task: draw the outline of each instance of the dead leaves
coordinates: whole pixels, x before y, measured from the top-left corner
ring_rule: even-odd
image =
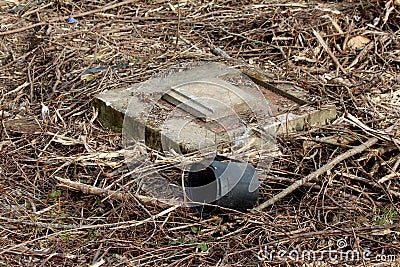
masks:
[[[358,50],[363,49],[366,45],[370,43],[371,41],[368,37],[360,35],[356,36],[355,36],[349,39],[347,43],[347,47],[353,50]]]

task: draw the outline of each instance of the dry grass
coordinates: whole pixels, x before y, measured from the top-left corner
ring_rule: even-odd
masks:
[[[6,1],[0,2],[0,117],[1,121],[0,198],[0,264],[6,266],[137,266],[169,265],[190,266],[277,266],[303,264],[303,261],[274,258],[261,261],[256,257],[260,249],[275,250],[321,251],[330,247],[336,249],[338,240],[345,239],[348,244],[342,251],[362,251],[368,248],[372,253],[371,260],[341,262],[339,266],[398,266],[375,258],[376,255],[399,255],[400,207],[398,203],[400,195],[399,171],[400,61],[399,1],[349,2],[329,3],[324,2],[192,1],[169,2],[164,0],[145,3],[134,1],[115,2],[97,1]],[[340,117],[331,125],[282,138],[279,142],[283,155],[276,159],[261,188],[260,203],[319,168],[333,158],[372,137],[379,138],[374,146],[341,162],[324,175],[307,183],[280,201],[258,213],[225,211],[221,214],[202,219],[190,210],[180,207],[165,207],[156,203],[143,204],[129,189],[131,179],[120,152],[122,147],[120,135],[104,129],[95,121],[95,112],[89,104],[96,94],[106,89],[120,88],[144,80],[173,64],[200,60],[224,61],[230,64],[248,64],[257,65],[273,75],[276,80],[292,82],[301,86],[324,102],[335,103]],[[108,196],[94,196],[59,186],[58,177],[124,193],[127,198],[116,200]],[[228,59],[214,55],[217,48],[229,55]],[[71,14],[79,23],[75,26],[66,21]],[[393,125],[389,134],[383,131]],[[47,114],[41,104],[49,109]]]

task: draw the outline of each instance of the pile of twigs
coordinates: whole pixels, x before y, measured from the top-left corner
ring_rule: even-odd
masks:
[[[400,56],[399,1],[322,3],[318,2],[202,1],[156,1],[145,3],[129,0],[120,2],[94,1],[7,1],[0,2],[0,137],[0,233],[0,261],[1,265],[68,266],[164,265],[179,266],[234,266],[294,264],[308,264],[321,258],[327,264],[366,266],[377,264],[395,265],[394,261],[399,258],[400,184],[399,130],[400,100]],[[262,178],[260,206],[246,213],[223,209],[220,214],[202,218],[194,211],[178,205],[168,206],[136,191],[131,175],[124,161],[120,134],[104,129],[96,120],[96,111],[91,106],[92,99],[101,91],[125,87],[144,80],[173,64],[190,61],[223,61],[231,65],[255,65],[263,69],[278,81],[293,83],[302,87],[318,98],[318,102],[335,104],[338,110],[338,119],[330,125],[289,136],[280,136],[279,145],[283,154],[276,158],[268,175]],[[335,259],[322,252],[328,248],[343,253]],[[369,257],[349,257],[365,251],[371,252]],[[301,252],[313,252],[315,257],[302,258]],[[301,255],[277,254],[296,250]]]

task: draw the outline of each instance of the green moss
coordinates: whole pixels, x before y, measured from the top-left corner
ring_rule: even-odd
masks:
[[[397,210],[391,207],[386,207],[381,210],[379,210],[378,214],[376,217],[376,223],[383,226],[386,225],[393,225],[399,218]]]

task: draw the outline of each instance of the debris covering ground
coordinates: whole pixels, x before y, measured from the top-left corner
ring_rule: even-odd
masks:
[[[357,259],[346,256],[335,260],[324,254],[324,265],[357,266],[398,266],[400,262],[400,171],[399,138],[400,96],[400,6],[399,1],[290,2],[284,1],[162,1],[64,1],[29,1],[8,0],[0,2],[0,117],[1,121],[0,162],[0,264],[6,266],[257,266],[292,266],[313,263],[299,257],[275,254],[284,251],[311,251],[317,253],[330,248],[354,254],[368,250],[371,256]],[[295,191],[259,212],[240,213],[226,210],[220,215],[201,219],[193,211],[180,207],[167,207],[151,201],[134,197],[131,177],[123,162],[121,135],[104,129],[96,120],[96,112],[89,103],[102,90],[125,87],[146,79],[173,64],[202,60],[226,62],[231,65],[255,65],[272,74],[277,81],[297,84],[317,96],[321,102],[337,104],[339,118],[331,125],[284,137],[278,141],[283,154],[274,161],[268,176],[262,178],[260,204],[352,148],[376,138],[371,147],[341,161],[324,174],[306,182]],[[88,188],[78,191],[63,183],[63,179],[103,190],[95,192]],[[165,170],[171,176],[174,170]]]

